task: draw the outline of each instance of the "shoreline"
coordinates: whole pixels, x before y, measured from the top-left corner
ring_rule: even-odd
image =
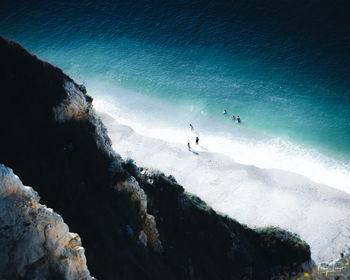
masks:
[[[350,194],[350,166],[348,161],[344,161],[323,153],[315,148],[304,147],[285,139],[271,137],[251,131],[243,126],[235,124],[229,127],[223,122],[219,122],[198,114],[185,112],[176,107],[164,103],[157,99],[149,99],[144,96],[136,95],[127,91],[118,91],[117,99],[97,94],[94,100],[94,107],[98,110],[108,113],[119,122],[133,128],[137,133],[147,137],[160,139],[166,142],[185,146],[189,142],[194,145],[195,136],[199,136],[201,146],[207,151],[223,154],[242,164],[255,166],[264,169],[277,169],[299,174],[319,184],[325,185]],[[188,119],[194,124],[195,132],[190,132]]]
[[[168,175],[173,175],[176,179],[187,191],[199,196],[208,203],[217,211],[227,214],[242,223],[252,226],[260,227],[273,225],[278,226],[299,234],[311,246],[313,259],[318,262],[325,261],[338,257],[340,252],[344,250],[350,239],[350,231],[344,221],[350,221],[350,195],[339,190],[313,182],[305,177],[291,172],[274,169],[266,169],[238,163],[223,154],[208,152],[203,149],[194,149],[195,153],[188,151],[186,145],[181,145],[154,138],[143,136],[134,131],[131,127],[118,123],[110,114],[97,111],[106,126],[114,148],[123,158],[131,157],[140,166],[158,169]]]

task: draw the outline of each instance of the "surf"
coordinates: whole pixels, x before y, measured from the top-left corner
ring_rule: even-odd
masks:
[[[92,86],[91,91],[95,97],[94,106],[100,111],[106,112],[115,118],[120,123],[131,127],[138,133],[145,136],[159,139],[169,142],[185,145],[189,142],[195,147],[195,136],[199,137],[201,146],[207,151],[224,154],[239,163],[256,166],[261,168],[278,169],[293,172],[304,176],[317,183],[324,184],[345,192],[350,193],[350,165],[345,161],[338,160],[323,154],[315,149],[309,149],[287,140],[260,134],[245,127],[245,120],[240,124],[231,120],[229,116],[225,116],[217,112],[220,121],[211,118],[200,110],[185,110],[156,98],[152,98],[123,89],[115,87],[107,89],[106,85],[101,88]],[[194,126],[196,133],[192,133],[189,127],[190,122]],[[106,91],[111,93],[106,95]]]

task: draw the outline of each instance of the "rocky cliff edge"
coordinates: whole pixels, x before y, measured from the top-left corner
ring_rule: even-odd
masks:
[[[45,206],[39,203],[39,195],[30,187],[25,187],[16,175],[13,174],[12,170],[0,164],[0,250],[0,271],[1,279],[79,279],[88,280],[92,279],[87,268],[84,252],[79,235],[74,233],[70,233],[68,227],[64,222],[61,216],[57,214]]]

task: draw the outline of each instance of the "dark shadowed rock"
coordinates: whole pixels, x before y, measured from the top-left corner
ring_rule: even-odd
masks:
[[[61,214],[72,231],[80,233],[86,251],[87,263],[91,274],[100,279],[271,279],[273,275],[288,274],[299,270],[302,263],[310,260],[310,247],[294,235],[279,229],[253,230],[227,217],[219,215],[197,197],[186,193],[173,177],[167,177],[160,173],[140,169],[130,160],[124,161],[111,148],[111,144],[105,128],[92,108],[92,98],[87,95],[85,87],[75,83],[59,69],[36,58],[16,43],[0,38],[1,119],[2,123],[2,134],[0,140],[0,161],[14,170],[25,184],[34,186],[42,198],[42,202]]]

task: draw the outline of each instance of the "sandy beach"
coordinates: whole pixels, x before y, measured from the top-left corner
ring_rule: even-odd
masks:
[[[240,164],[225,155],[208,151],[205,146],[194,144],[195,135],[191,143],[192,151],[188,151],[186,143],[182,146],[176,143],[172,143],[138,134],[130,127],[120,124],[111,116],[102,112],[98,112],[106,126],[113,143],[113,147],[122,157],[134,159],[139,166],[158,169],[168,175],[173,175],[186,191],[196,194],[218,211],[228,215],[242,223],[252,226],[260,227],[267,226],[278,226],[297,233],[310,244],[314,261],[324,261],[338,257],[340,252],[348,248],[350,237],[350,195],[327,186],[318,184],[298,174],[274,169],[264,169],[249,165]]]

